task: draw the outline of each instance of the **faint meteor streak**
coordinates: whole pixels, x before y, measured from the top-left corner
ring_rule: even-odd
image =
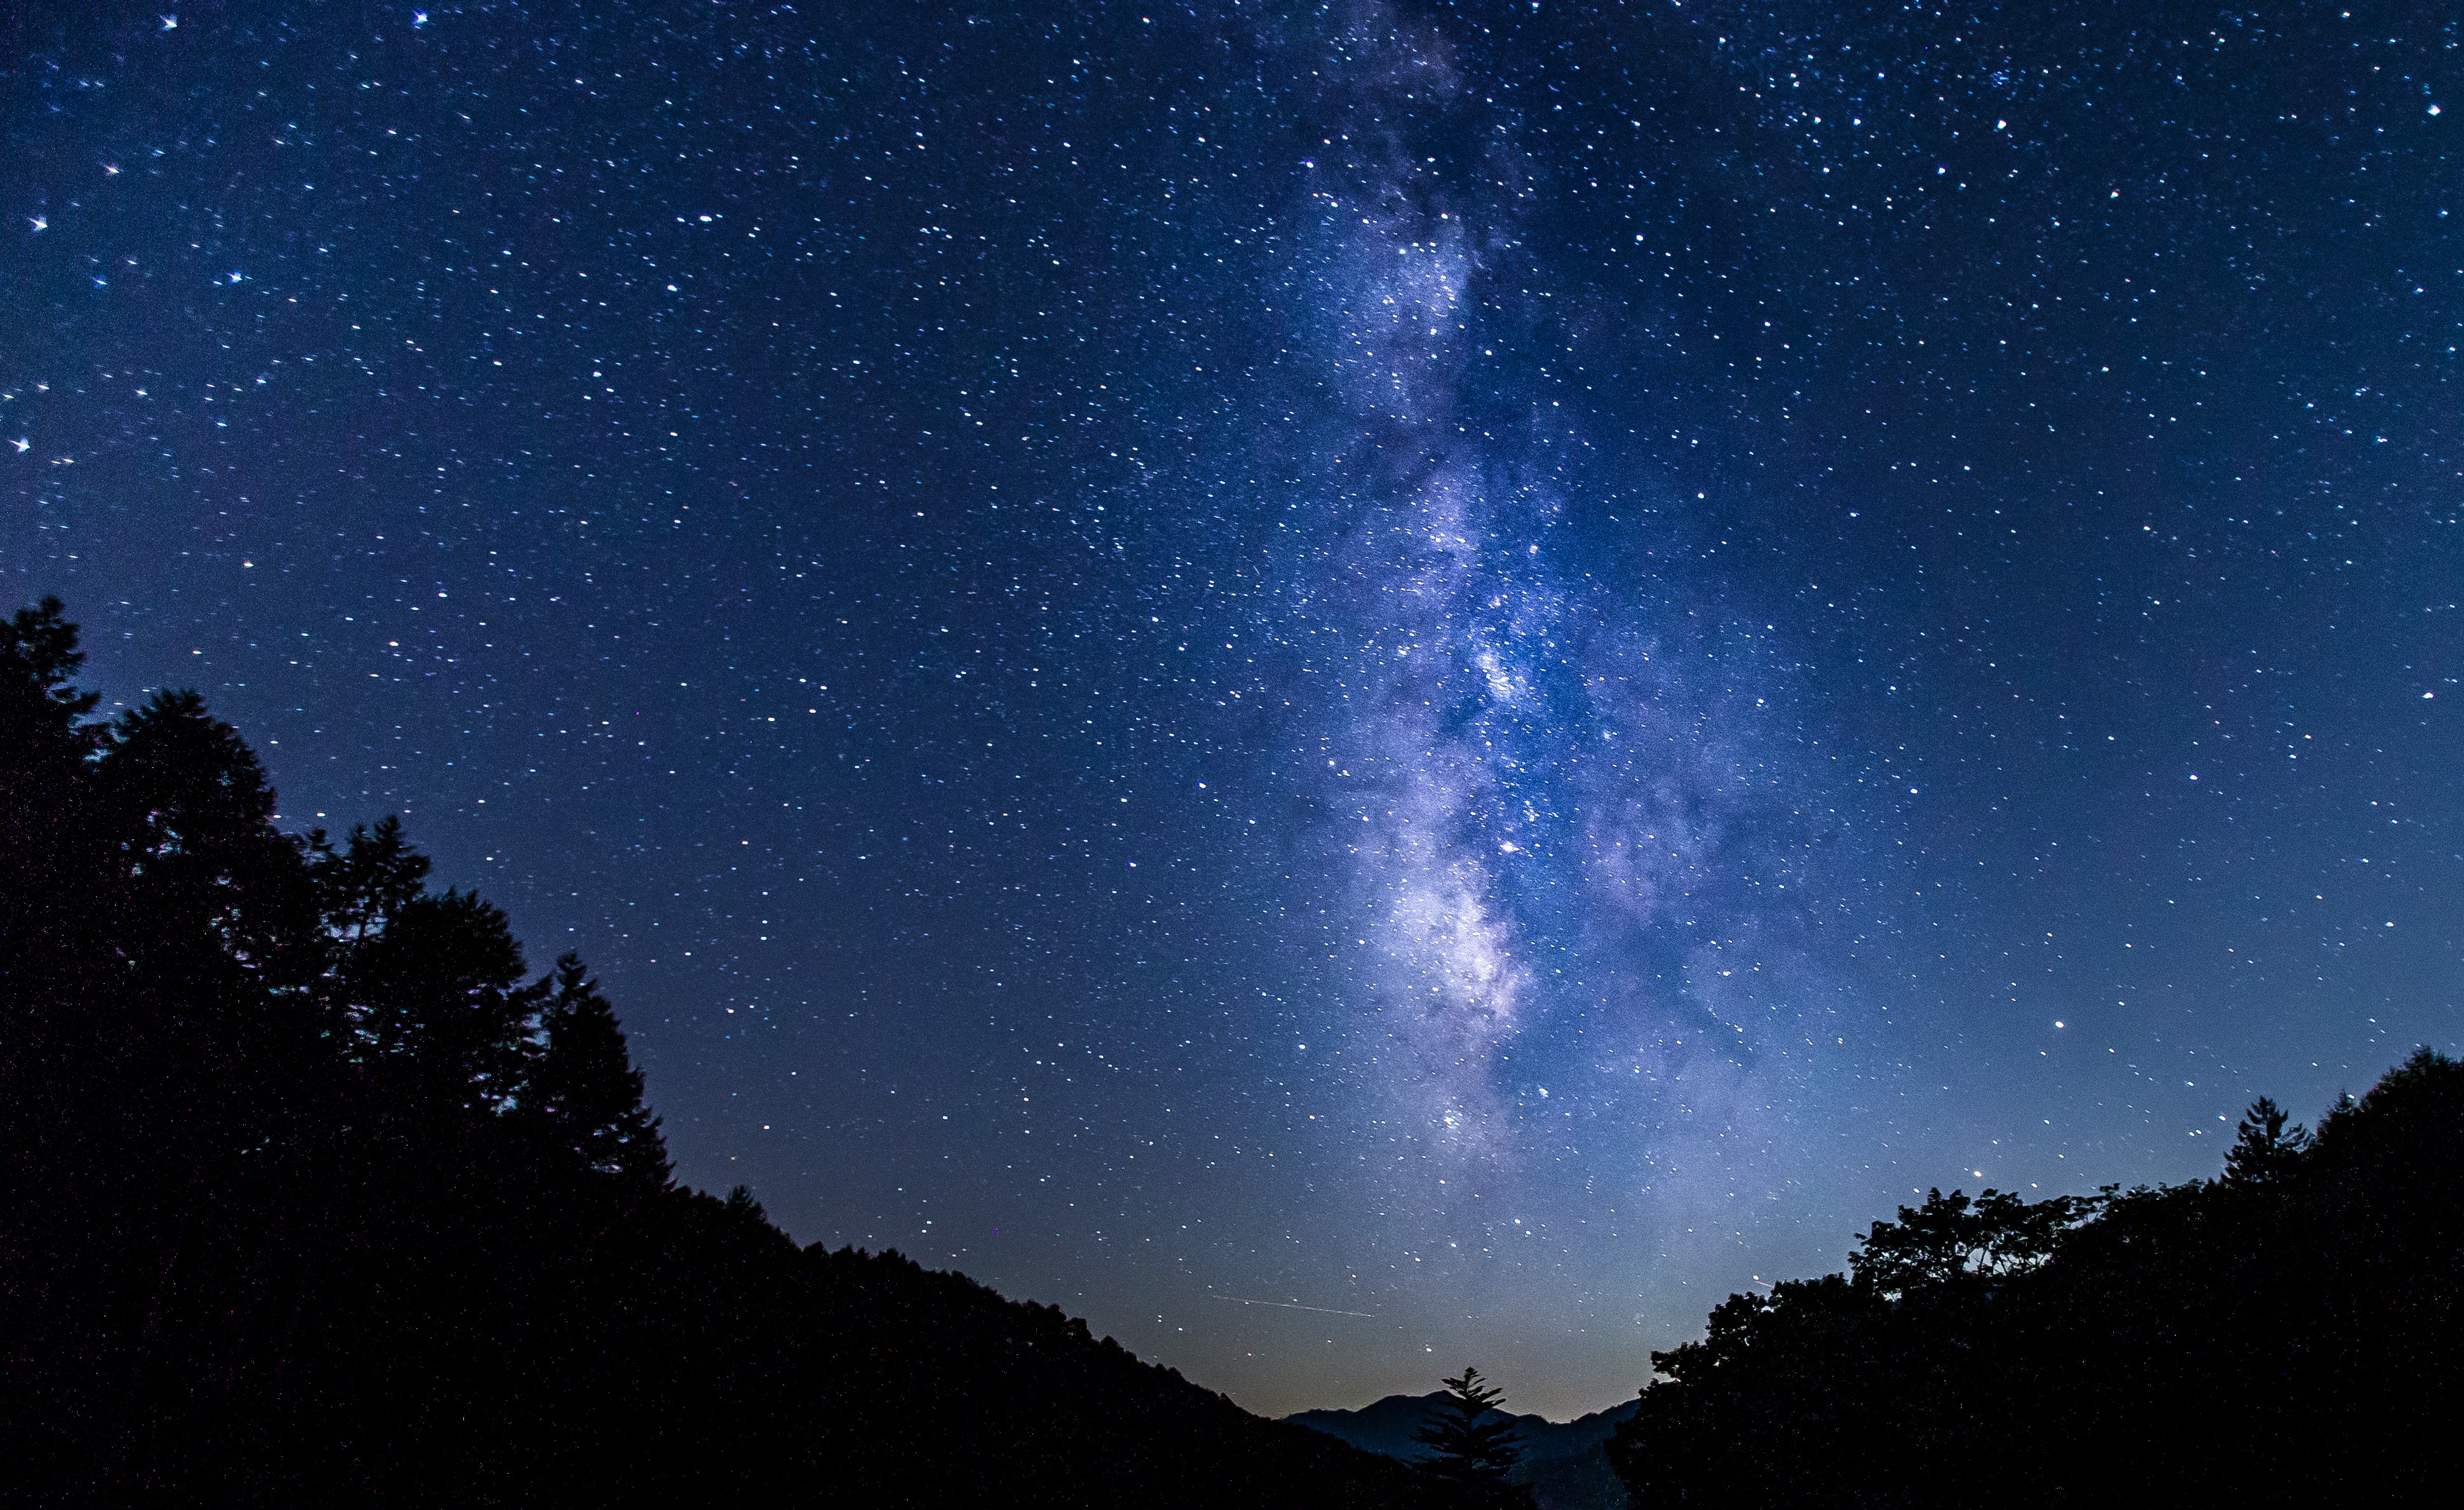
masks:
[[[1257,1300],[1218,1294],[1211,1298],[1249,1305],[1265,1305],[1321,1313],[1374,1319],[1374,1314],[1355,1311],[1308,1305],[1295,1302],[1281,1302],[1265,1300]]]

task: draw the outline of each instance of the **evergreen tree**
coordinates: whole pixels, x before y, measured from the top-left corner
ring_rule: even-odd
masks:
[[[99,694],[77,689],[69,681],[85,659],[77,646],[77,628],[62,618],[63,606],[57,598],[46,598],[35,608],[22,609],[0,625],[0,773],[10,773],[39,762],[55,763],[64,756],[73,759],[92,749],[92,735],[81,733],[77,721],[95,708]],[[4,811],[12,819],[21,811],[13,802]]]
[[[576,955],[567,953],[557,962],[535,1059],[525,1078],[522,1099],[560,1147],[571,1149],[588,1168],[663,1187],[671,1175],[656,1119],[643,1105],[644,1075],[631,1064],[613,1008]]]
[[[2287,1127],[2288,1113],[2269,1098],[2262,1097],[2253,1104],[2238,1125],[2236,1141],[2226,1156],[2223,1179],[2230,1184],[2251,1187],[2274,1184],[2284,1177],[2312,1140],[2308,1131],[2297,1125]]]
[[[526,968],[505,914],[474,894],[452,889],[419,897],[402,907],[382,931],[358,949],[344,976],[350,1015],[369,1062],[390,1083],[420,1096],[491,1111],[504,1109],[516,1095],[538,1007],[547,995],[547,982],[522,985]]]
[[[316,857],[310,869],[319,892],[320,911],[337,944],[347,952],[382,933],[401,911],[423,895],[430,862],[408,845],[398,818],[390,815],[373,826],[354,825],[341,851],[335,850],[321,829],[311,833],[307,845]]]
[[[98,694],[77,690],[69,681],[84,659],[57,598],[0,621],[0,990],[14,1007],[30,1010],[50,983],[73,969],[93,897],[76,897],[71,879],[88,824],[79,775],[98,743],[97,732],[77,722],[96,706]],[[21,1034],[36,1027],[31,1018],[16,1023]]]
[[[92,770],[93,785],[119,900],[133,911],[120,919],[123,936],[163,953],[151,968],[202,967],[208,959],[270,984],[299,985],[317,931],[315,896],[300,866],[298,845],[273,828],[276,796],[257,759],[231,726],[212,717],[194,691],[165,691],[112,721]]]
[[[1422,1468],[1453,1491],[1460,1502],[1486,1510],[1526,1510],[1533,1502],[1529,1487],[1508,1482],[1508,1476],[1523,1458],[1513,1421],[1499,1409],[1504,1396],[1502,1389],[1485,1381],[1477,1368],[1467,1366],[1461,1375],[1442,1380],[1448,1398],[1439,1406],[1437,1414],[1416,1433],[1416,1439],[1432,1450]]]

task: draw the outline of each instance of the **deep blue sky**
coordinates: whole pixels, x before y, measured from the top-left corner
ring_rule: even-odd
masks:
[[[2212,1172],[2239,1108],[2265,1092],[2310,1113],[2421,1041],[2458,1047],[2459,301],[2458,34],[2441,8],[1401,4],[1115,6],[218,6],[12,20],[0,231],[0,565],[14,599],[67,598],[109,698],[192,684],[258,745],[300,825],[403,814],[439,869],[508,907],[539,964],[578,947],[616,996],[685,1179],[752,1187],[797,1237],[899,1249],[1066,1309],[1260,1411],[1356,1404],[1476,1361],[1527,1407],[1563,1414],[1619,1399],[1732,1288],[1836,1267],[1867,1219],[1934,1185],[2051,1193]]]

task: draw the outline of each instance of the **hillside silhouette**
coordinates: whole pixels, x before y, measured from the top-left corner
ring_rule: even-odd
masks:
[[[166,693],[105,722],[76,685],[77,632],[51,600],[0,625],[0,1489],[14,1503],[627,1505],[749,1504],[1390,1507],[1425,1502],[1415,1471],[1295,1426],[1258,1419],[1060,1314],[891,1255],[796,1246],[741,1189],[724,1199],[677,1188],[611,1005],[574,957],[534,976],[501,912],[470,892],[429,888],[427,864],[390,820],[339,838],[277,832],[268,777],[243,740],[190,693]]]
[[[715,1503],[1463,1510],[1520,1499],[1591,1507],[1610,1497],[1598,1447],[1637,1507],[2431,1503],[2451,1497],[2464,1356],[2464,1065],[2425,1048],[2306,1131],[2267,1100],[2253,1106],[2215,1179],[2083,1197],[1935,1192],[1862,1234],[1845,1272],[1729,1298],[1632,1404],[1561,1427],[1502,1415],[1468,1368],[1453,1392],[1270,1423],[1043,1307],[889,1254],[796,1246],[741,1189],[723,1198],[677,1187],[612,1004],[571,955],[534,974],[503,914],[472,892],[430,887],[428,864],[391,820],[339,836],[279,832],[268,777],[238,733],[181,691],[103,721],[77,687],[77,633],[51,600],[0,624],[0,1499],[28,1504],[643,1506]]]
[[[2218,1177],[2178,1186],[2029,1202],[2003,1192],[1933,1193],[1864,1234],[1846,1272],[1731,1298],[1712,1312],[1705,1339],[1652,1356],[1659,1371],[1608,1448],[1638,1506],[2233,1506],[2453,1502],[2464,1361],[2464,1066],[2425,1047],[2306,1132],[2269,1100],[2253,1105]]]

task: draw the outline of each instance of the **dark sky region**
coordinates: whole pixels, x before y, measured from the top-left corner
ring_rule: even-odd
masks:
[[[67,598],[109,700],[193,684],[259,745],[296,825],[404,815],[440,871],[507,905],[539,965],[579,948],[616,995],[686,1180],[752,1187],[799,1239],[895,1248],[1067,1309],[1257,1410],[1357,1404],[1477,1361],[1525,1407],[1563,1414],[1618,1400],[1730,1290],[1836,1267],[1867,1219],[1932,1186],[2060,1193],[2212,1172],[2241,1106],[2263,1091],[2312,1113],[2420,1041],[2458,1048],[2459,674],[2462,90],[2451,7],[1394,4],[198,5],[13,8],[0,230],[0,563],[12,599]]]

